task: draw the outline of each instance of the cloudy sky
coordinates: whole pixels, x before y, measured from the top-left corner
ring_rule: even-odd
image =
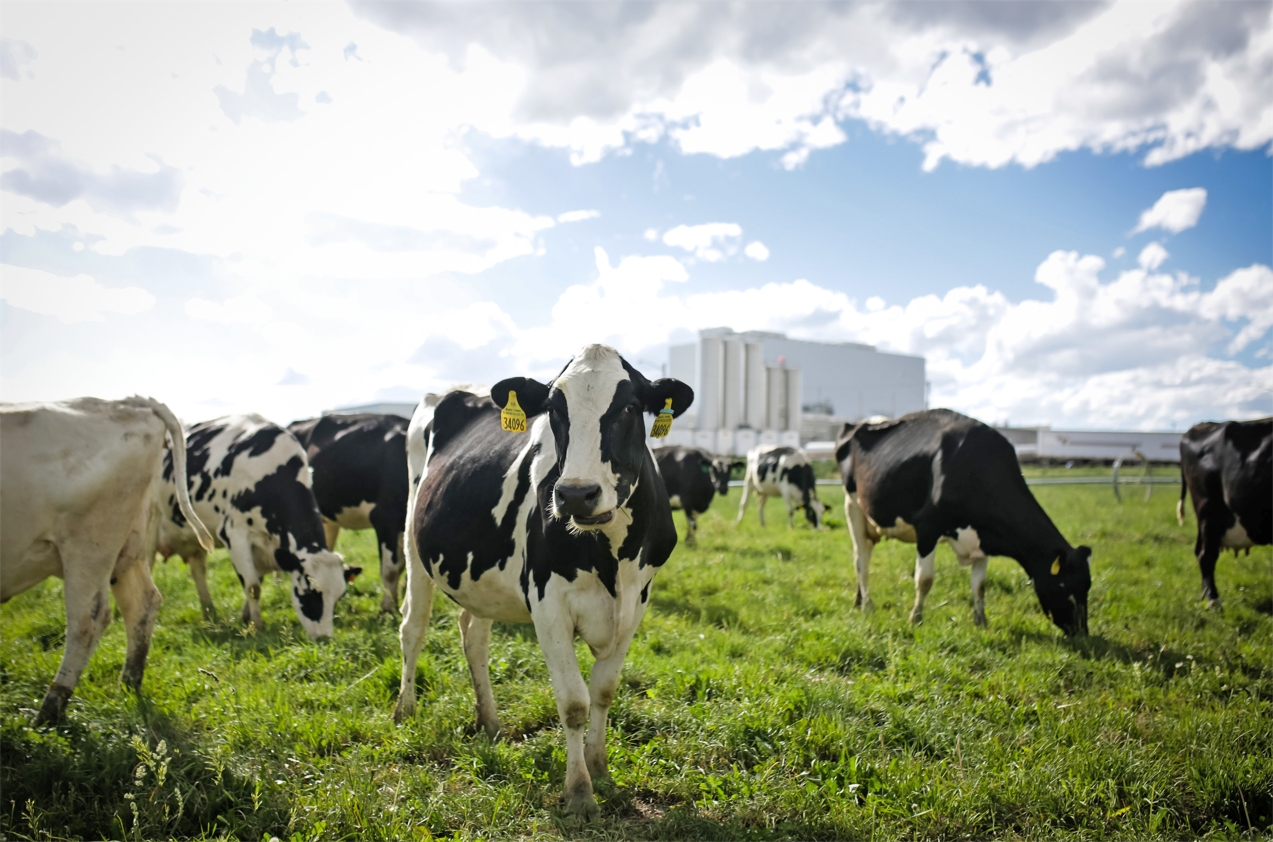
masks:
[[[190,421],[250,409],[282,422],[338,406],[381,400],[410,401],[449,382],[554,373],[582,343],[603,340],[655,375],[669,347],[713,326],[781,331],[798,338],[862,342],[927,358],[932,401],[995,422],[1179,430],[1200,419],[1273,414],[1273,27],[1269,3],[498,3],[83,4],[7,2],[0,32],[0,263],[0,398],[10,401],[151,393]]]

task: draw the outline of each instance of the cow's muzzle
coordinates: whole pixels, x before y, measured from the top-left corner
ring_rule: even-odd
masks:
[[[596,509],[602,497],[601,487],[596,484],[569,484],[559,483],[554,490],[554,506],[559,517],[573,518],[577,524],[587,526],[596,525],[607,522],[614,516],[612,511],[597,514]]]
[[[1070,598],[1074,606],[1071,625],[1065,630],[1068,637],[1084,637],[1088,635],[1088,613],[1086,600],[1080,600],[1072,596]]]

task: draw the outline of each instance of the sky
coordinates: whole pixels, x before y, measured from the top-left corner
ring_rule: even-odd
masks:
[[[710,327],[769,330],[808,340],[860,342],[926,358],[931,401],[991,422],[1071,428],[1182,430],[1200,420],[1273,415],[1273,5],[1267,2],[624,3],[516,1],[497,3],[5,3],[0,37],[0,400],[154,395],[189,422],[249,410],[283,423],[331,408],[380,401],[412,402],[451,383],[552,376],[584,343],[607,342],[649,375],[659,375],[669,348]]]

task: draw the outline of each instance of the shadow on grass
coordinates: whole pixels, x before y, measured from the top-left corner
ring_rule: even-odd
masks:
[[[738,626],[739,616],[737,609],[717,603],[696,604],[684,599],[658,595],[651,596],[651,606],[659,611],[678,615],[693,622],[727,629]]]

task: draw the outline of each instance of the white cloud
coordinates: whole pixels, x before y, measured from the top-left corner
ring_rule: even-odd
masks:
[[[885,308],[886,304],[885,300],[878,296],[871,296],[866,300],[865,305],[868,312],[877,312]]]
[[[1206,205],[1207,191],[1200,187],[1165,192],[1152,207],[1142,212],[1138,224],[1132,233],[1136,233],[1154,228],[1161,228],[1171,233],[1178,233],[1196,225]]]
[[[741,227],[734,223],[707,223],[693,226],[680,225],[666,232],[662,237],[663,243],[692,252],[695,258],[707,262],[719,262],[735,252],[742,233]]]
[[[593,209],[588,210],[580,210],[563,213],[557,216],[557,222],[562,223],[568,223],[582,221],[600,217],[600,211]]]
[[[653,228],[648,228],[643,234],[643,238],[651,242],[656,242],[659,237],[659,232]]]
[[[41,270],[2,264],[0,270],[0,296],[12,306],[40,314],[53,316],[65,323],[104,320],[106,314],[135,315],[151,309],[156,303],[155,296],[140,287],[107,288],[87,274],[70,277],[59,276]]]
[[[1138,262],[1141,268],[1146,271],[1153,271],[1159,268],[1162,264],[1169,256],[1168,251],[1159,243],[1155,241],[1150,243],[1143,248],[1138,257]]]
[[[744,253],[747,257],[760,262],[766,261],[770,255],[770,251],[761,241],[753,241],[746,246]]]
[[[483,7],[460,4],[413,5],[370,0],[355,7],[358,14],[461,61],[474,46],[524,72],[509,90],[513,116],[498,130],[554,146],[568,147],[579,164],[636,143],[670,139],[684,152],[733,157],[757,150],[780,151],[783,166],[799,167],[812,151],[846,142],[839,122],[853,117],[925,145],[927,169],[946,159],[977,166],[1036,165],[1068,150],[1141,151],[1152,166],[1210,147],[1263,148],[1273,139],[1273,102],[1265,94],[1273,40],[1267,3],[1023,3],[1008,15],[979,3],[921,4],[781,4],[654,3],[645,5],[555,3],[508,6],[495,26]]]
[[[188,301],[185,306],[185,313],[193,319],[221,324],[239,324],[253,326],[259,326],[267,323],[273,318],[273,308],[250,292],[231,298],[220,304],[205,299],[195,298]]]
[[[1115,259],[1121,258],[1126,252],[1125,247],[1121,246],[1114,248],[1112,255]]]

